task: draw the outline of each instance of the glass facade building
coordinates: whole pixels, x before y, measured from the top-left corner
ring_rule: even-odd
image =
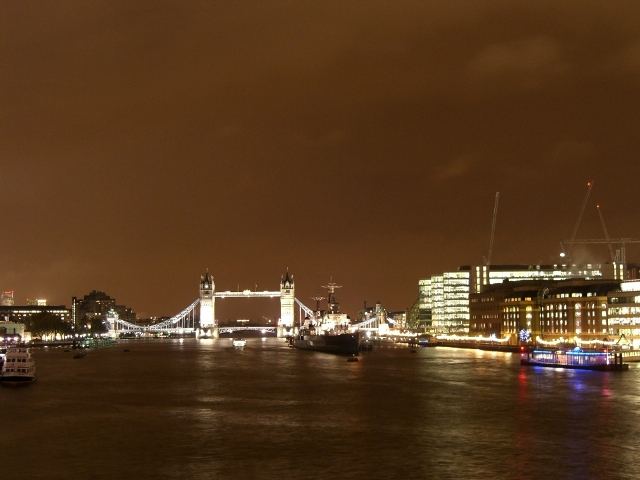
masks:
[[[495,265],[461,266],[457,271],[441,273],[419,281],[420,307],[426,310],[431,309],[431,333],[468,333],[470,318],[469,302],[470,294],[482,292],[484,286],[501,284],[507,281],[529,281],[542,280],[557,281],[569,279],[600,280],[622,280],[625,270],[622,264],[614,263],[609,264],[557,265]]]

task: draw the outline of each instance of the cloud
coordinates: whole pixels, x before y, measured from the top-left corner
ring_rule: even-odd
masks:
[[[568,68],[567,62],[563,59],[561,49],[558,43],[548,36],[537,36],[521,40],[489,45],[478,53],[469,63],[469,71],[473,77],[484,79],[492,79],[501,78],[514,80],[520,87],[529,88],[535,88],[548,79],[564,73]]]
[[[457,157],[442,165],[435,167],[434,177],[438,180],[448,180],[464,176],[470,173],[475,165],[476,161],[471,155],[462,155]]]
[[[586,141],[564,140],[553,145],[549,159],[554,165],[577,164],[586,160],[592,159],[596,153],[595,146],[590,142]]]
[[[613,61],[612,67],[617,68],[621,67],[625,70],[631,72],[640,73],[640,40],[627,46],[616,55]]]

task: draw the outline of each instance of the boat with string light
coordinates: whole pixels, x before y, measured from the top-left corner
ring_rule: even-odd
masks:
[[[571,350],[567,351],[559,350],[551,350],[535,349],[521,354],[521,365],[530,366],[585,370],[608,371],[621,371],[628,370],[629,364],[623,362],[623,356],[621,352],[611,351],[584,351],[579,346]]]
[[[29,348],[22,346],[17,347],[10,347],[6,350],[0,376],[0,385],[5,386],[13,386],[28,385],[32,383],[36,380],[36,371],[35,362],[30,352]]]

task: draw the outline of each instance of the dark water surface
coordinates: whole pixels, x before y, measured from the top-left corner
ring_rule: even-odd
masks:
[[[520,368],[517,355],[452,349],[423,349],[413,354],[405,349],[382,349],[363,355],[357,364],[326,354],[291,350],[278,340],[249,339],[244,351],[234,351],[228,339],[215,341],[178,340],[129,343],[91,352],[85,358],[72,360],[72,353],[56,349],[35,351],[39,381],[26,389],[0,389],[0,478],[7,479],[333,479],[503,478],[524,479],[571,479],[640,478],[640,365],[632,365],[630,372],[610,373]]]

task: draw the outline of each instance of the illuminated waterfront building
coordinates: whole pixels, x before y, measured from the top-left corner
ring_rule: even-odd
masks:
[[[124,305],[118,305],[115,298],[102,291],[93,290],[80,299],[73,296],[71,310],[73,324],[77,329],[84,325],[92,325],[96,329],[100,330],[98,324],[105,326],[108,324],[107,317],[111,311],[115,311],[120,319],[130,322],[136,322],[136,313],[132,308]]]
[[[571,278],[623,280],[625,276],[625,270],[622,264],[614,262],[607,264],[592,264],[570,265],[564,264],[542,265],[480,265],[472,268],[471,287],[471,292],[481,292],[484,286],[503,283],[505,280],[514,281],[537,280],[553,280],[557,281]]]
[[[540,310],[537,300],[539,293],[549,281],[523,281],[519,282],[506,282],[502,284],[486,286],[481,293],[470,293],[470,312],[469,335],[476,336],[503,338],[507,335],[514,335],[524,329],[535,335],[540,333]]]
[[[39,306],[41,305],[26,305],[22,306],[16,305],[11,306],[0,306],[0,320],[23,323],[35,315],[43,313],[48,313],[58,317],[63,321],[67,322],[71,322],[71,311],[63,305]]]
[[[469,294],[482,292],[487,286],[501,284],[506,281],[514,282],[547,280],[558,281],[575,278],[589,280],[621,280],[625,275],[625,270],[621,264],[615,262],[610,264],[556,265],[495,265],[461,266],[457,271],[444,273],[420,280],[418,285],[420,304],[431,311],[431,325],[429,329],[432,333],[469,333],[470,314],[469,307]],[[426,317],[428,313],[420,313]]]
[[[578,337],[584,340],[605,340],[615,332],[609,327],[607,313],[607,297],[609,292],[620,288],[620,282],[601,280],[570,280],[562,282],[558,282],[542,291],[540,297],[540,335],[546,339],[552,339]]]
[[[607,299],[610,292],[620,290],[620,281],[599,280],[569,279],[560,281],[547,280],[515,282],[507,281],[502,284],[485,287],[482,292],[470,294],[470,335],[503,338],[509,337],[511,343],[518,343],[520,333],[526,332],[527,337],[549,341],[563,339],[570,341],[575,338],[585,341],[607,341],[617,334],[608,321]]]
[[[460,267],[459,271],[448,272],[426,279],[420,280],[419,287],[420,315],[424,318],[429,318],[431,322],[425,322],[425,327],[435,333],[457,333],[464,332],[468,329],[469,317],[469,267]]]
[[[418,289],[417,315],[416,320],[417,325],[421,328],[428,329],[432,329],[432,293],[431,295],[432,283],[431,278],[419,280]]]
[[[634,348],[640,348],[640,280],[629,281],[622,282],[619,290],[610,292],[609,291],[607,305],[607,313],[609,328],[614,331],[616,336],[623,336],[632,343]]]

